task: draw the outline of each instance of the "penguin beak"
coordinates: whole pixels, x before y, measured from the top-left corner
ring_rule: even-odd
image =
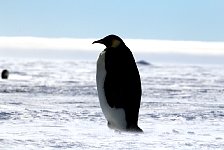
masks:
[[[103,40],[101,38],[100,40],[94,41],[92,44],[98,43],[103,44]]]

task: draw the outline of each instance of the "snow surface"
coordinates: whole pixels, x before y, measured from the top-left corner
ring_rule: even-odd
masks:
[[[90,61],[24,60],[12,60],[0,59],[0,70],[7,69],[10,71],[9,80],[0,80],[0,149],[9,150],[15,149],[19,150],[30,149],[45,149],[49,150],[54,149],[130,149],[176,149],[180,150],[205,149],[224,149],[224,65],[219,65],[208,66],[198,65],[138,65],[142,81],[143,94],[139,118],[139,126],[144,130],[143,134],[114,131],[108,128],[106,120],[103,115],[97,95],[95,78],[96,74],[96,62]]]

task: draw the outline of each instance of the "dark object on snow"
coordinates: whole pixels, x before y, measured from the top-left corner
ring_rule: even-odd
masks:
[[[8,79],[9,73],[9,71],[5,69],[5,70],[2,71],[1,78],[4,79]]]
[[[140,61],[135,62],[140,65],[152,65],[150,63],[144,60],[140,60]]]

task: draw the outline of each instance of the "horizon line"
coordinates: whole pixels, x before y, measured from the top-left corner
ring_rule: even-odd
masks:
[[[154,53],[184,53],[189,54],[218,55],[224,55],[224,42],[218,41],[195,41],[173,40],[147,39],[143,39],[123,38],[124,41],[129,48],[134,52],[139,53],[137,52]],[[96,51],[105,47],[99,44],[92,45],[92,41],[96,40],[96,38],[82,38],[60,37],[47,37],[25,36],[0,36],[0,49],[24,49],[35,50],[39,49],[46,50],[69,50],[73,51],[75,50]]]

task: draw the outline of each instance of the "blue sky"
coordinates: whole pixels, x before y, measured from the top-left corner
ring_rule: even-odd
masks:
[[[92,41],[103,37],[111,33],[119,35],[133,52],[137,59],[145,59],[154,62],[159,60],[163,61],[178,62],[184,60],[184,62],[195,62],[202,63],[206,62],[213,63],[224,63],[224,0],[132,0],[113,0],[109,1],[103,0],[25,0],[2,0],[0,3],[0,57],[19,57],[49,58],[96,59],[100,51],[105,47],[101,45],[91,45]]]
[[[114,0],[110,1],[102,0],[51,0],[38,0],[34,1],[22,0],[5,0],[0,2],[0,36],[27,36],[50,37],[88,38],[99,38],[111,33],[117,34],[125,38],[144,39],[178,40],[203,41],[224,41],[224,0],[140,0],[136,1],[124,0]]]

